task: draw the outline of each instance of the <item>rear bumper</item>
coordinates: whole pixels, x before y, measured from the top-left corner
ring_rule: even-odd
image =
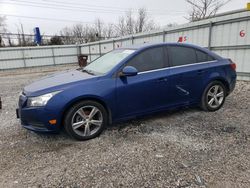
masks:
[[[48,122],[52,119],[59,119],[57,115],[56,115],[52,112],[47,110],[44,108],[38,107],[40,108],[22,108],[16,109],[17,118],[20,118],[21,125],[25,128],[32,131],[36,132],[51,133],[58,133],[60,130],[60,123],[58,120],[57,123],[58,124],[52,125]]]
[[[233,92],[234,88],[235,90],[236,82],[236,77],[237,79],[236,75],[235,78],[231,80],[231,84],[230,82],[229,87],[228,95]]]

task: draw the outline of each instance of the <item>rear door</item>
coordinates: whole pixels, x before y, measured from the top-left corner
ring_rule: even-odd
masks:
[[[201,51],[191,47],[182,46],[174,45],[169,45],[168,48],[170,63],[171,67],[170,71],[171,79],[171,90],[173,91],[171,97],[173,105],[178,105],[185,104],[194,103],[199,101],[203,90],[204,81],[209,73],[207,68],[209,64],[205,64],[210,60],[207,54]]]
[[[118,77],[116,82],[117,104],[117,114],[118,118],[121,117],[131,116],[139,114],[156,110],[166,105],[168,98],[169,94],[166,92],[170,86],[170,83],[168,79],[169,71],[168,66],[168,62],[166,56],[164,47],[155,47],[153,48],[147,49],[139,54],[135,57],[130,60],[126,65],[135,67],[138,71],[138,75],[129,77]]]

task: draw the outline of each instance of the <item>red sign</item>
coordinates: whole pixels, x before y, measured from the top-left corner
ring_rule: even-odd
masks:
[[[187,41],[187,37],[185,36],[183,37],[182,35],[180,38],[179,36],[178,42],[182,43],[183,42]]]
[[[240,37],[245,37],[246,34],[244,30],[241,30],[240,33]]]

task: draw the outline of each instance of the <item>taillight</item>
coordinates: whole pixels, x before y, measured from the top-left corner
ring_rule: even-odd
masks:
[[[231,63],[230,65],[233,70],[236,70],[236,64],[235,63]]]
[[[236,70],[236,64],[230,59],[229,58],[230,63],[230,67],[234,70]]]

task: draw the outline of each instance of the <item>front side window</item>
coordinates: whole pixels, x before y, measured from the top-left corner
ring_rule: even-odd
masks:
[[[192,64],[197,62],[196,53],[196,52],[193,48],[178,46],[169,46],[169,50],[171,65],[174,66],[179,66],[183,65]]]
[[[162,47],[154,47],[156,48],[151,48],[144,51],[139,54],[131,60],[129,62],[127,65],[127,66],[131,66],[135,67],[138,71],[139,72],[143,72],[147,71],[160,69],[165,67],[166,60],[165,57],[164,52],[164,48]]]
[[[102,75],[107,73],[110,71],[124,59],[131,54],[135,52],[135,50],[127,49],[122,49],[118,50],[115,50],[108,53],[95,60],[84,68],[83,71],[85,71],[93,74]]]

